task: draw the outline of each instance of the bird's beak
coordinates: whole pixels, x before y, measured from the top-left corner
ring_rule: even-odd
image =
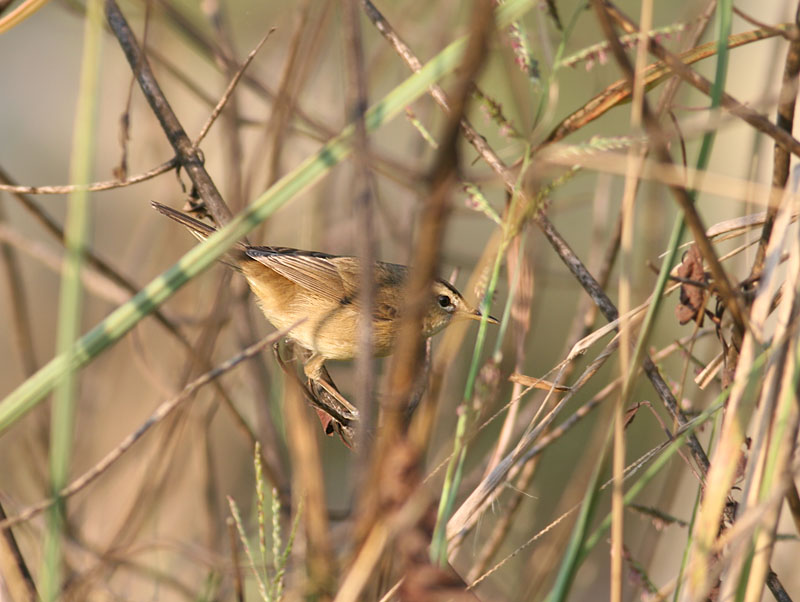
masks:
[[[479,321],[483,318],[483,314],[477,309],[472,312],[465,315],[467,318]],[[487,322],[494,324],[499,324],[499,321],[493,316],[489,315],[487,318]]]

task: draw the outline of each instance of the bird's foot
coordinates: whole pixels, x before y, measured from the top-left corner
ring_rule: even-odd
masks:
[[[294,369],[289,368],[281,356],[277,344],[272,347],[278,363],[283,371],[289,378],[293,378],[304,392],[306,397],[316,410],[324,431],[328,436],[338,433],[343,442],[351,449],[354,444],[355,431],[354,424],[359,418],[359,411],[341,395],[323,364],[324,359],[313,356],[305,365],[304,371],[307,377],[307,384],[302,383]]]

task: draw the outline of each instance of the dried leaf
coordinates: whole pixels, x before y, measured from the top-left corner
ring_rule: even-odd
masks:
[[[702,319],[702,314],[705,303],[705,289],[692,284],[685,283],[680,286],[680,301],[676,311],[676,316],[682,325],[690,321]],[[693,244],[684,255],[683,260],[677,271],[678,276],[685,279],[706,284],[708,280],[703,268],[702,258],[697,245]]]
[[[624,422],[624,429],[627,429],[633,421],[640,408],[642,404],[636,403],[628,407],[629,408],[625,411]]]

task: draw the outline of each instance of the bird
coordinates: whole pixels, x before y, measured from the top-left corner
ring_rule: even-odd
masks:
[[[278,330],[290,328],[287,337],[311,353],[304,365],[304,373],[309,380],[324,383],[322,372],[325,360],[352,360],[359,351],[359,322],[363,314],[359,298],[359,284],[362,274],[359,258],[274,246],[255,246],[239,243],[228,254],[234,265],[246,279],[266,319]],[[375,357],[383,357],[391,353],[402,315],[408,270],[405,265],[376,261],[374,265],[375,296],[372,320]],[[467,319],[480,320],[484,317],[479,309],[469,304],[455,287],[443,279],[436,279],[431,284],[430,295],[422,325],[422,336],[431,337],[455,320]],[[159,212],[188,228],[198,239],[204,239],[215,232],[215,228],[171,207],[152,201],[152,206]],[[488,323],[498,324],[497,318],[486,316]]]

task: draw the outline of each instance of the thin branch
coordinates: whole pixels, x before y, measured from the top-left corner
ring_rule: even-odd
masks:
[[[279,81],[277,93],[272,104],[268,120],[263,132],[263,143],[264,151],[253,155],[250,172],[251,186],[257,179],[264,182],[263,187],[269,187],[279,178],[282,153],[287,138],[285,134],[292,120],[292,113],[297,107],[297,97],[301,76],[299,64],[302,59],[313,60],[309,53],[301,50],[301,44],[310,40],[317,40],[321,38],[319,29],[310,30],[311,7],[315,5],[309,0],[304,0],[294,9],[295,22]],[[324,20],[319,18],[317,28],[321,27]],[[262,172],[266,176],[260,180]],[[327,8],[332,3],[325,3]]]
[[[171,3],[164,0],[160,0],[159,5],[172,25],[205,53],[231,62],[229,66],[232,70],[237,67],[216,43],[211,40]],[[326,139],[333,137],[337,133],[321,120],[312,116],[298,107],[294,112],[309,128],[318,132]],[[277,95],[268,86],[252,75],[246,74],[243,82],[262,97],[274,102]]]
[[[248,348],[187,384],[179,394],[171,399],[160,404],[145,422],[140,427],[130,434],[88,471],[65,486],[56,497],[50,498],[29,507],[18,514],[0,521],[0,531],[30,519],[50,507],[58,501],[73,495],[86,487],[98,478],[115,463],[154,426],[166,418],[185,401],[191,397],[205,385],[217,379],[243,361],[259,353],[266,347],[286,335],[291,328],[296,327],[297,323],[290,327],[267,336]]]
[[[774,147],[773,155],[774,159],[772,182],[773,190],[771,194],[765,222],[762,231],[755,259],[749,277],[754,278],[759,276],[763,270],[767,247],[781,200],[785,197],[784,191],[789,177],[790,155],[783,147],[776,143]],[[798,73],[800,73],[800,39],[796,38],[788,45],[777,112],[776,126],[790,134],[793,130],[795,108],[798,86]],[[800,26],[800,7],[798,7],[795,17],[795,24]]]
[[[357,441],[362,444],[365,436],[373,427],[373,402],[375,386],[375,362],[373,358],[375,346],[375,333],[372,319],[377,295],[374,271],[377,244],[374,226],[374,184],[370,166],[369,145],[365,121],[365,113],[368,106],[367,86],[361,29],[357,4],[359,0],[345,0],[342,7],[347,63],[349,96],[347,102],[348,121],[355,124],[353,161],[355,170],[354,181],[353,206],[358,234],[356,240],[357,254],[360,260],[359,293],[362,306],[362,312],[358,328],[358,345],[359,353],[356,358],[357,406],[361,413],[360,430]],[[369,445],[360,445],[359,458],[360,478],[364,478],[369,464]]]
[[[30,572],[13,533],[10,529],[1,529],[0,534],[0,575],[2,575],[2,585],[4,590],[8,592],[12,600],[23,601],[34,601],[40,599],[37,594],[36,585]],[[4,507],[0,503],[0,522],[5,521],[6,517]]]
[[[177,159],[173,158],[140,174],[123,179],[119,179],[97,182],[87,185],[50,185],[40,186],[18,185],[7,183],[0,183],[0,190],[16,194],[30,194],[63,195],[79,190],[84,190],[91,192],[110,190],[125,187],[154,178],[173,169],[179,165]],[[4,176],[2,179],[9,180]]]
[[[226,105],[237,85],[243,76],[246,70],[253,60],[258,52],[276,29],[273,27],[265,34],[249,54],[239,68],[237,69],[222,96],[214,108],[203,126],[194,142],[195,148],[199,145],[205,137],[213,124]]]
[[[8,292],[8,298],[10,309],[10,322],[21,362],[23,374],[27,377],[34,373],[38,366],[34,348],[30,314],[28,310],[29,302],[17,255],[12,246],[3,239],[0,243],[0,261],[6,284],[5,288]],[[4,225],[7,220],[3,206],[0,203],[0,228]]]
[[[232,217],[231,213],[204,167],[202,157],[185,132],[163,93],[154,75],[147,59],[139,46],[131,29],[114,0],[106,0],[105,4],[108,23],[112,31],[117,38],[145,97],[159,121],[166,136],[176,154],[180,166],[185,169],[193,183],[197,193],[206,205],[218,224],[225,225]]]

